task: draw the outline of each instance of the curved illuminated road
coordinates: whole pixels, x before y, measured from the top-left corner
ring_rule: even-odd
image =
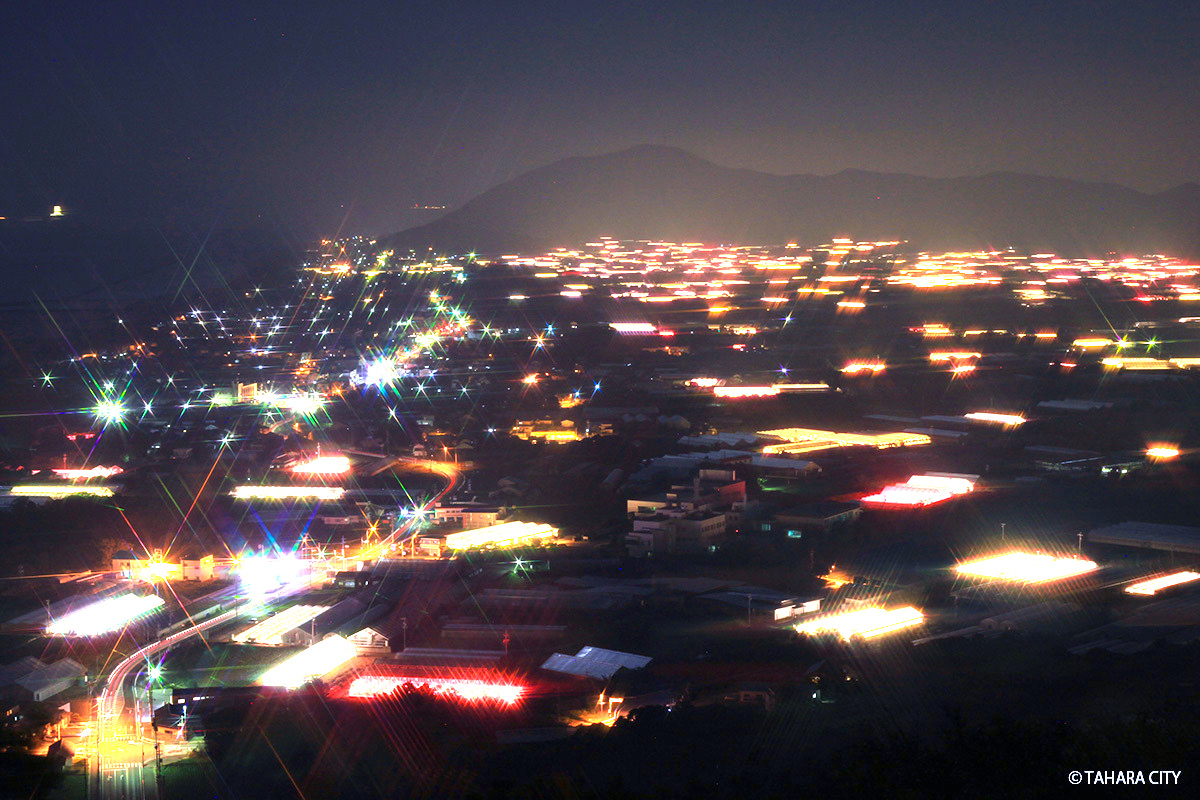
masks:
[[[424,503],[413,517],[375,545],[362,551],[361,557],[367,559],[379,556],[389,548],[405,538],[403,534],[409,533],[420,519],[420,515],[427,511],[457,487],[462,474],[455,463],[415,458],[397,457],[395,463],[435,474],[444,479],[446,483],[442,490]]]
[[[102,798],[118,792],[122,797],[154,795],[153,780],[147,781],[144,771],[132,769],[128,763],[106,764],[105,744],[117,741],[115,724],[124,707],[124,691],[126,681],[133,670],[146,664],[150,657],[203,631],[235,618],[239,610],[235,608],[145,646],[124,659],[113,668],[96,702],[96,714],[99,725],[96,746],[96,772],[98,776],[98,796]],[[139,739],[141,735],[137,720],[133,721]],[[89,784],[89,796],[94,796]],[[141,773],[133,780],[135,771]]]
[[[200,633],[236,618],[240,610],[235,608],[142,647],[121,661],[112,669],[96,702],[97,719],[99,723],[96,749],[97,753],[98,797],[103,798],[116,794],[124,798],[155,796],[154,780],[146,775],[154,770],[132,769],[128,763],[106,764],[103,744],[118,740],[114,728],[124,708],[125,685],[131,673],[146,664],[151,657]],[[446,481],[442,490],[426,501],[412,518],[376,544],[361,551],[359,558],[369,559],[379,557],[411,531],[420,519],[420,515],[432,507],[457,487],[461,474],[457,466],[452,463],[413,458],[397,457],[396,463],[438,475]],[[308,583],[283,588],[276,596],[281,596],[308,588]],[[89,797],[96,796],[89,780]]]

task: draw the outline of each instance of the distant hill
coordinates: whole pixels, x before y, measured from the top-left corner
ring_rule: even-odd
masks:
[[[641,146],[606,155],[566,159],[532,171],[496,187],[434,221],[388,237],[389,244],[402,248],[489,252],[538,249],[576,245],[602,235],[623,239],[655,238],[716,243],[819,243],[841,235],[862,240],[907,239],[918,247],[941,250],[1012,247],[1077,256],[1160,252],[1191,257],[1200,255],[1200,186],[1188,183],[1158,194],[1146,194],[1123,186],[1004,172],[974,177],[944,179],[849,170],[829,176],[783,176],[719,166],[679,149],[659,146]]]

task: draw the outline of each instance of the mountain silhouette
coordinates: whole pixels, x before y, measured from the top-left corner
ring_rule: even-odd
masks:
[[[871,240],[905,239],[922,250],[1015,249],[1083,257],[1157,252],[1190,257],[1200,254],[1200,185],[1186,184],[1152,195],[1123,186],[1000,171],[976,177],[942,178],[848,170],[830,176],[780,175],[720,166],[675,147],[640,146],[601,156],[568,158],[531,171],[495,187],[432,222],[386,237],[389,245],[402,249],[494,253],[576,246],[600,236],[734,244],[821,243],[837,237]]]

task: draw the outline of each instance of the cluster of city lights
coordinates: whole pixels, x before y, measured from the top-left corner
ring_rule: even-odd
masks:
[[[93,636],[120,630],[133,621],[154,611],[164,604],[163,598],[153,595],[124,594],[89,604],[66,615],[50,623],[46,628],[46,634],[54,635]]]
[[[389,694],[406,685],[428,689],[439,696],[473,702],[494,702],[509,706],[516,705],[528,690],[521,684],[468,679],[456,679],[419,676],[360,676],[351,683],[348,691],[349,697],[368,698]]]
[[[957,565],[956,572],[964,577],[987,578],[1020,583],[1038,583],[1082,575],[1097,569],[1096,562],[1076,557],[1059,557],[1043,554],[1034,554],[1022,552],[1011,552]]]
[[[910,606],[888,610],[878,607],[871,607],[849,612],[823,615],[796,625],[795,629],[798,633],[808,635],[835,634],[848,641],[855,637],[867,639],[898,631],[921,624],[925,618],[921,612]]]
[[[265,686],[274,686],[292,689],[297,688],[338,668],[356,656],[356,650],[354,644],[342,636],[334,634],[294,655],[264,673],[260,678],[260,683]]]
[[[1178,572],[1144,580],[1130,585],[1125,588],[1126,593],[1144,596],[1154,596],[1158,591],[1200,579],[1200,572],[1185,570]]]

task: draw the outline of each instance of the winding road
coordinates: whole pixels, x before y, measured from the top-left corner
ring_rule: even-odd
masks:
[[[118,731],[118,724],[124,709],[126,684],[131,674],[149,662],[150,658],[207,630],[233,620],[240,611],[235,608],[144,646],[122,660],[112,668],[96,701],[96,762],[88,782],[88,797],[102,799],[112,797],[128,800],[157,797],[152,765],[144,767],[144,761],[132,763],[116,754],[129,744],[123,741]],[[421,506],[421,512],[428,510],[457,487],[461,474],[455,464],[414,458],[398,457],[394,466],[403,465],[438,475],[446,481],[443,489]],[[375,544],[361,550],[357,558],[370,560],[381,557],[410,533],[421,517],[415,514],[411,519]],[[270,599],[277,599],[309,588],[309,582],[284,587]],[[138,730],[138,723],[135,719],[134,730]]]

